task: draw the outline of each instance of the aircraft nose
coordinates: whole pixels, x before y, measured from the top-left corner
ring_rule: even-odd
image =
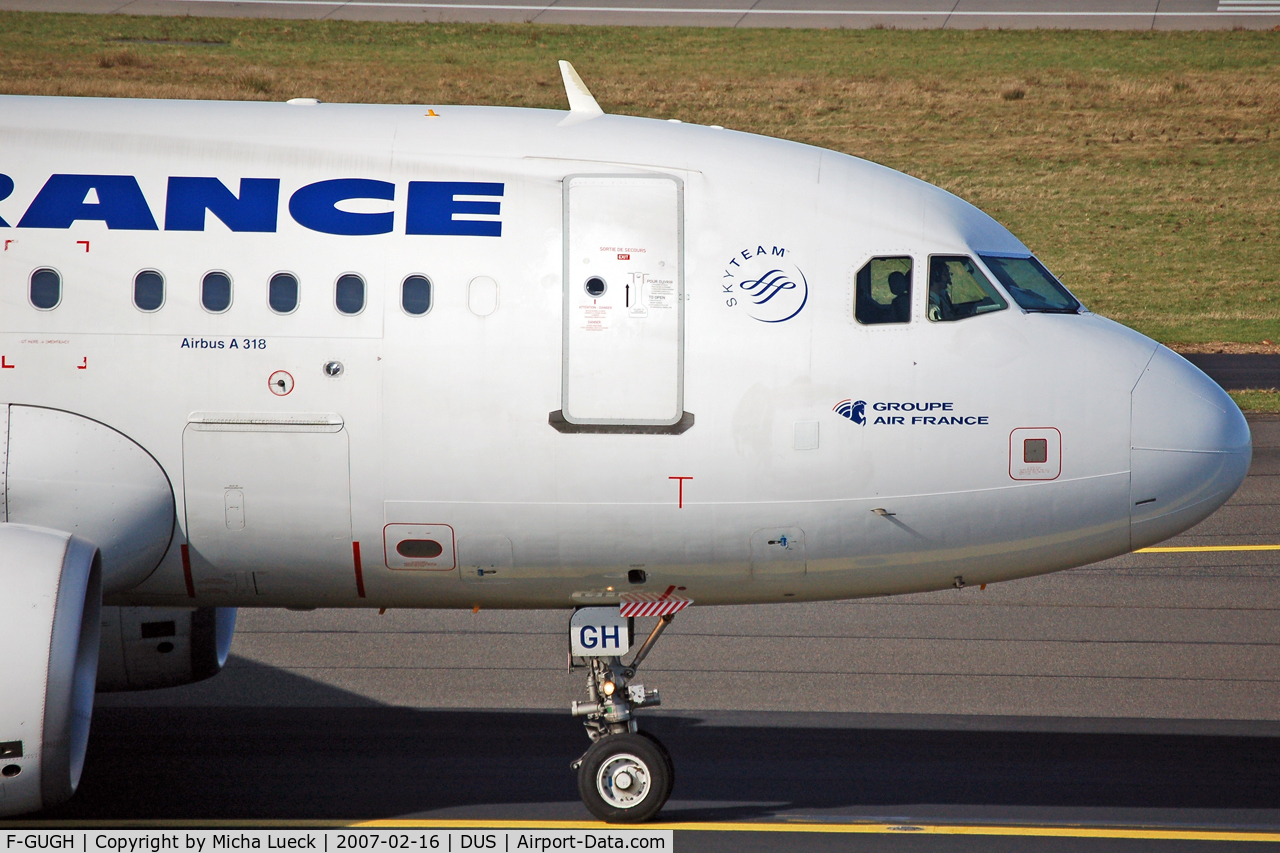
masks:
[[[1252,447],[1248,423],[1232,399],[1202,371],[1164,346],[1159,347],[1133,390],[1131,416],[1131,548],[1136,549],[1164,540],[1195,525],[1224,504],[1242,483],[1250,466]]]

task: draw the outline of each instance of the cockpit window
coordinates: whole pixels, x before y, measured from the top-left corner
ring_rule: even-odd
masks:
[[[1080,303],[1060,284],[1035,257],[1011,257],[980,255],[981,259],[996,277],[1010,295],[1022,308],[1030,312],[1063,313],[1077,313],[1081,307]]]
[[[912,261],[910,257],[873,258],[857,273],[855,293],[855,318],[862,325],[901,324],[910,322]]]
[[[959,320],[1007,308],[1007,303],[997,290],[969,257],[936,255],[930,258],[928,303],[927,314],[929,320],[936,322],[946,322]]]

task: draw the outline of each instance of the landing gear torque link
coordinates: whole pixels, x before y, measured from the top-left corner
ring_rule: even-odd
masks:
[[[640,665],[675,616],[670,614],[662,616],[629,665],[616,656],[586,658],[588,702],[572,702],[571,713],[582,718],[592,745],[571,767],[577,771],[579,792],[588,810],[599,819],[609,822],[634,823],[649,820],[659,812],[669,798],[674,782],[674,767],[668,751],[654,735],[639,731],[634,710],[660,705],[659,692],[632,681]]]

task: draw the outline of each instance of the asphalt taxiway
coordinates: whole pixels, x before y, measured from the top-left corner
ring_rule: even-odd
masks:
[[[624,0],[615,3],[598,0],[361,0],[0,0],[0,9],[97,13],[436,22],[447,21],[611,25],[828,28],[896,27],[905,29],[1040,28],[1112,29],[1270,29],[1280,25],[1280,0]]]
[[[1280,543],[1280,416],[1254,416],[1254,464],[1243,488],[1214,517],[1155,550],[1048,576],[989,586],[869,601],[753,607],[692,608],[681,614],[644,667],[643,681],[662,690],[665,705],[643,722],[669,746],[677,765],[676,790],[662,817],[678,825],[675,845],[681,850],[921,850],[1132,849],[1178,842],[1178,850],[1235,843],[1203,840],[1205,833],[1280,833],[1280,549],[1262,547]],[[564,614],[551,612],[242,612],[232,658],[224,672],[208,682],[170,690],[100,696],[81,790],[67,805],[39,817],[59,821],[348,821],[398,819],[489,821],[587,821],[567,765],[587,744],[567,708],[582,690],[582,673],[565,673]]]

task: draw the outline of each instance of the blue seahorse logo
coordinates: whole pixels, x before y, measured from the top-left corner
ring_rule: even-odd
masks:
[[[832,410],[841,416],[861,425],[865,425],[866,422],[865,411],[866,402],[861,400],[855,402],[850,399],[845,399],[836,404]]]

